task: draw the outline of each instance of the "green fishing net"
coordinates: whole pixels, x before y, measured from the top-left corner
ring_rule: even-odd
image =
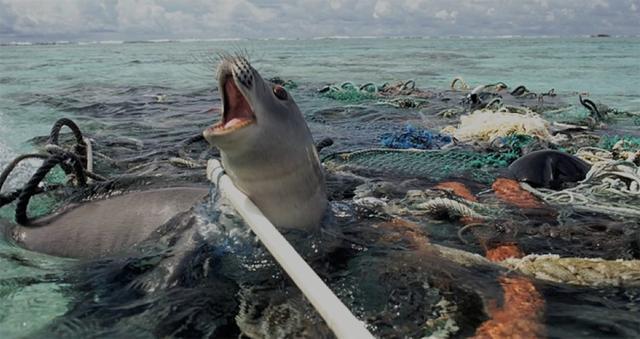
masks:
[[[337,153],[325,157],[323,161],[328,167],[339,168],[347,167],[352,168],[360,168],[395,176],[403,177],[428,178],[437,181],[452,177],[465,177],[481,183],[490,183],[494,181],[499,173],[498,169],[506,167],[519,156],[515,151],[483,153],[460,149],[444,150],[406,150],[384,149],[372,149],[361,151]]]
[[[557,122],[573,124],[580,124],[584,122],[589,116],[589,112],[581,107],[573,106],[567,106],[565,107],[542,112],[543,117],[548,120]]]
[[[623,142],[622,146],[623,150],[632,151],[636,151],[640,150],[640,137],[611,135],[613,136],[604,135],[606,136],[602,136],[597,146],[597,147],[602,148],[610,151],[613,147],[615,145],[622,140]]]
[[[375,85],[371,86],[368,86],[369,84],[359,87],[353,83],[349,82],[345,82],[338,86],[334,85],[328,86],[320,90],[320,95],[329,98],[336,100],[347,102],[357,102],[376,98],[376,92]]]
[[[496,145],[497,151],[482,152],[482,151],[457,148],[442,150],[396,149],[387,148],[335,153],[324,157],[323,163],[330,168],[340,169],[345,167],[366,170],[399,177],[428,178],[436,181],[454,177],[465,177],[481,183],[492,183],[500,173],[499,169],[506,167],[521,156],[522,150],[537,139],[526,135],[512,135],[498,139]]]

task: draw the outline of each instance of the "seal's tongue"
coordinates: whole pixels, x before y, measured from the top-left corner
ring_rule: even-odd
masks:
[[[254,119],[251,107],[243,95],[234,82],[233,78],[229,77],[224,85],[224,94],[226,98],[225,102],[223,123],[224,129],[245,123]]]

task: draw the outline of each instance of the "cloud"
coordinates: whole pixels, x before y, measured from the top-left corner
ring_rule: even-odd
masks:
[[[249,0],[0,0],[0,41],[26,39],[44,40],[65,39],[69,40],[103,38],[126,40],[145,38],[304,37],[340,35],[403,35],[426,36],[455,35],[580,35],[598,33],[640,35],[640,0],[533,0],[525,2],[514,0]]]

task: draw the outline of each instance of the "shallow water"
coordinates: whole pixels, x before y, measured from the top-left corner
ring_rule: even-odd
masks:
[[[96,143],[96,149],[113,159],[98,167],[103,174],[120,174],[140,164],[142,168],[134,173],[202,181],[202,173],[173,168],[162,162],[177,152],[176,144],[208,126],[216,117],[209,109],[221,106],[215,83],[215,53],[220,50],[246,50],[254,66],[266,78],[277,76],[295,81],[300,87],[290,90],[308,121],[316,141],[329,136],[336,142],[327,152],[380,146],[379,137],[384,133],[401,129],[407,122],[436,129],[452,121],[434,117],[432,108],[402,110],[372,102],[344,103],[319,96],[315,90],[327,84],[350,80],[359,83],[414,79],[418,87],[443,92],[454,76],[463,76],[471,86],[502,81],[513,87],[522,84],[539,93],[554,88],[562,101],[581,113],[576,93],[588,92],[593,100],[621,110],[640,112],[640,90],[636,85],[640,51],[639,39],[376,39],[208,42],[183,42],[92,45],[0,46],[0,168],[15,156],[35,149],[54,121],[61,117],[72,117]],[[190,252],[178,284],[163,288],[162,259],[179,225],[164,238],[150,241],[130,257],[84,262],[64,260],[25,251],[0,239],[0,260],[4,269],[0,277],[0,337],[36,337],[121,336],[136,337],[235,336],[238,332],[311,337],[329,336],[327,328],[271,259],[232,217],[220,219],[219,207],[207,206],[198,210],[200,232],[207,241]],[[353,187],[362,182],[351,178],[329,177],[334,222],[344,235],[330,231],[297,245],[355,314],[366,320],[375,335],[418,337],[449,330],[456,336],[470,336],[483,321],[483,302],[502,299],[503,290],[496,280],[499,273],[463,268],[421,252],[402,233],[395,238],[385,218],[352,201]],[[579,288],[535,282],[546,303],[543,319],[548,337],[637,337],[640,333],[640,290],[636,288]],[[637,224],[606,221],[624,229],[620,232],[583,229],[584,219],[557,225],[551,221],[529,220],[526,212],[516,211],[512,222],[526,238],[524,252],[639,259]],[[457,226],[418,218],[421,229],[435,243],[481,253],[481,245],[462,243],[456,235]],[[410,189],[427,187],[437,181],[424,176],[415,182],[394,174],[358,173],[397,185],[394,191],[379,189],[374,195],[400,199]],[[623,120],[613,122],[606,133],[638,133],[638,127]],[[7,187],[14,188],[26,180],[38,162],[20,168]],[[455,320],[456,332],[445,325],[447,317]],[[192,154],[205,158],[211,154],[200,148]],[[2,218],[12,217],[8,207],[0,210]]]

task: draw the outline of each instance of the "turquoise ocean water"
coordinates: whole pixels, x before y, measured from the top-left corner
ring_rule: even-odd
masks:
[[[3,150],[0,157],[4,161],[17,152],[24,151],[22,143],[30,137],[46,134],[51,122],[68,113],[63,109],[37,101],[39,96],[50,96],[63,100],[65,96],[77,94],[79,90],[94,90],[90,102],[109,101],[110,88],[156,87],[187,93],[215,87],[215,53],[222,50],[247,52],[251,60],[261,72],[279,76],[305,85],[319,87],[325,84],[345,81],[381,83],[398,79],[414,79],[420,88],[446,89],[453,77],[460,76],[473,85],[502,81],[514,87],[521,83],[538,93],[554,88],[560,93],[585,92],[615,108],[636,111],[640,110],[640,88],[638,84],[638,66],[640,62],[640,40],[636,38],[599,39],[587,38],[564,39],[558,38],[480,39],[346,39],[192,42],[85,44],[17,46],[2,46],[0,68],[0,124]],[[296,98],[303,111],[307,112],[327,106],[325,101],[303,94]]]
[[[446,90],[454,76],[461,76],[472,86],[502,81],[513,87],[525,85],[534,92],[545,92],[553,88],[570,103],[577,106],[577,93],[588,93],[589,97],[616,109],[640,112],[640,38],[582,38],[424,39],[414,38],[392,39],[354,39],[155,42],[0,46],[0,169],[16,155],[35,150],[31,138],[47,135],[53,122],[62,117],[75,118],[85,132],[93,135],[137,138],[151,145],[173,142],[190,133],[196,133],[214,120],[208,109],[220,106],[215,79],[216,53],[223,50],[246,53],[255,68],[267,77],[276,76],[296,82],[300,86],[291,92],[305,115],[344,104],[320,97],[315,90],[327,84],[348,81],[360,83],[414,79],[421,89]],[[0,241],[0,338],[29,336],[70,310],[73,304],[66,295],[69,286],[62,278],[71,262],[26,252]],[[330,127],[311,124],[312,133],[334,137],[350,147],[375,145],[376,135],[371,136],[372,140],[349,144],[349,135],[340,135]],[[6,188],[16,188],[38,164],[33,163],[18,172]],[[591,336],[583,328],[569,328],[565,334]],[[38,265],[25,266],[13,259],[25,256]],[[38,283],[20,285],[30,279]],[[384,132],[382,126],[373,131]]]

